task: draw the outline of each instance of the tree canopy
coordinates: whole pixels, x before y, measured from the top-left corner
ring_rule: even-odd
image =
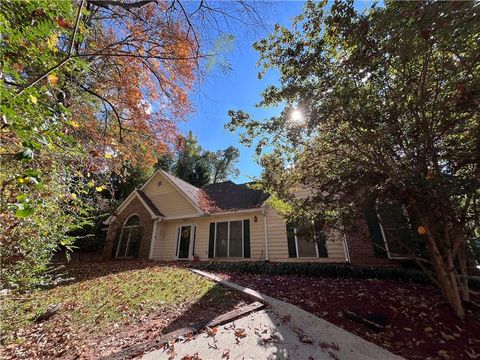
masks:
[[[238,149],[232,146],[224,150],[210,151],[203,149],[191,131],[185,138],[181,138],[177,152],[173,154],[165,154],[160,157],[157,163],[158,167],[171,173],[197,187],[202,187],[208,184],[225,181],[230,177],[238,177],[239,171],[236,167],[240,154]]]
[[[461,283],[463,299],[468,300],[468,287],[466,279],[466,255],[474,238],[479,236],[480,168],[480,55],[479,50],[480,8],[477,2],[400,2],[388,1],[382,6],[375,4],[361,13],[356,10],[352,1],[335,1],[329,9],[325,3],[307,2],[303,13],[294,20],[291,29],[278,25],[272,35],[254,44],[260,53],[261,77],[271,68],[280,71],[280,83],[265,89],[260,106],[286,105],[280,115],[263,121],[254,119],[242,111],[230,111],[231,121],[228,126],[232,131],[242,127],[241,140],[248,145],[255,142],[259,153],[272,146],[274,150],[262,156],[263,186],[288,204],[293,213],[326,219],[326,224],[343,223],[364,205],[367,199],[373,199],[376,206],[394,201],[401,203],[406,211],[419,219],[421,237],[429,252],[428,258],[416,258],[425,271],[434,270],[433,279],[458,316],[464,316],[458,287]],[[312,196],[304,201],[293,200],[293,191],[298,185],[312,189]]]
[[[209,54],[209,48],[214,48],[213,39],[222,36],[216,17],[221,16],[224,24],[230,21],[251,22],[259,19],[253,7],[242,2],[215,4],[144,0],[131,1],[83,0],[73,1],[11,0],[0,3],[0,20],[2,67],[0,74],[1,117],[0,130],[0,237],[2,249],[2,286],[23,288],[38,284],[52,254],[61,245],[70,247],[75,239],[70,235],[92,216],[91,208],[108,211],[111,205],[100,194],[110,191],[110,199],[117,199],[115,192],[119,180],[128,178],[129,167],[143,173],[150,171],[159,155],[174,150],[179,138],[177,123],[193,110],[188,97],[195,80],[203,77],[206,63],[212,64],[216,54]],[[237,9],[242,9],[244,15],[236,16]]]

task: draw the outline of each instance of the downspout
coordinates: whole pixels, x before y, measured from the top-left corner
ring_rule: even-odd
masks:
[[[267,210],[265,207],[262,211],[264,222],[264,233],[265,251],[265,260],[268,261],[269,261],[268,239],[267,218]]]
[[[154,244],[156,237],[157,227],[157,223],[161,220],[159,219],[154,219],[152,234],[151,239],[149,254],[149,259],[152,259],[153,256]]]

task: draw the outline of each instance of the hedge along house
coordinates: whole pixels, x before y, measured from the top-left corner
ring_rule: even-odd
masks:
[[[387,264],[390,256],[388,252],[376,250],[375,242],[385,242],[386,239],[377,218],[368,217],[351,232],[331,231],[323,242],[316,242],[308,239],[294,228],[287,226],[285,220],[266,202],[270,194],[249,188],[247,184],[238,185],[230,181],[209,185],[200,189],[162,170],[157,170],[139,190],[134,190],[109,218],[104,222],[109,226],[102,258],[138,258],[165,261],[183,260],[254,261],[264,260],[278,262],[307,261],[330,262],[349,262],[359,264]],[[307,192],[300,192],[297,196],[307,196]]]

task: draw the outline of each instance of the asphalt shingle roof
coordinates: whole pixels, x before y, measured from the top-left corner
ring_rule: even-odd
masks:
[[[176,177],[162,170],[163,174],[179,188],[183,192],[201,209],[212,213],[226,211],[242,210],[260,207],[263,203],[270,195],[260,190],[251,189],[248,185],[252,183],[236,184],[231,181],[227,181],[208,185],[200,189],[179,178]]]
[[[241,210],[260,207],[270,195],[260,190],[251,189],[248,185],[252,183],[236,184],[231,181],[227,181],[221,183],[211,184],[204,187],[202,189],[210,200],[218,207],[219,211],[226,211]]]

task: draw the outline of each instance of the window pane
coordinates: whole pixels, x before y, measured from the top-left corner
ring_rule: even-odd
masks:
[[[182,226],[181,228],[179,241],[181,242],[179,244],[178,257],[181,258],[187,259],[189,256],[190,243],[191,233],[191,226]]]
[[[242,221],[234,221],[230,222],[230,233],[229,256],[231,257],[242,257],[242,240],[243,242],[242,235]]]
[[[118,250],[116,256],[119,257],[125,257],[125,254],[127,243],[131,228],[124,228],[122,233],[122,237],[121,237]]]
[[[416,249],[415,238],[415,234],[410,227],[407,215],[402,206],[397,204],[382,205],[378,212],[381,219],[381,223],[390,254],[390,256],[408,256],[414,254]]]
[[[125,225],[126,226],[139,225],[140,223],[140,218],[137,216],[133,216],[129,218]]]
[[[216,228],[216,257],[227,257],[228,245],[228,222],[218,222]]]
[[[127,257],[137,257],[140,245],[141,237],[141,228],[138,226],[136,226],[131,228],[130,232],[130,236],[128,244]]]
[[[305,234],[297,234],[298,257],[317,257],[316,247],[316,243],[314,242],[312,238],[311,238]]]

